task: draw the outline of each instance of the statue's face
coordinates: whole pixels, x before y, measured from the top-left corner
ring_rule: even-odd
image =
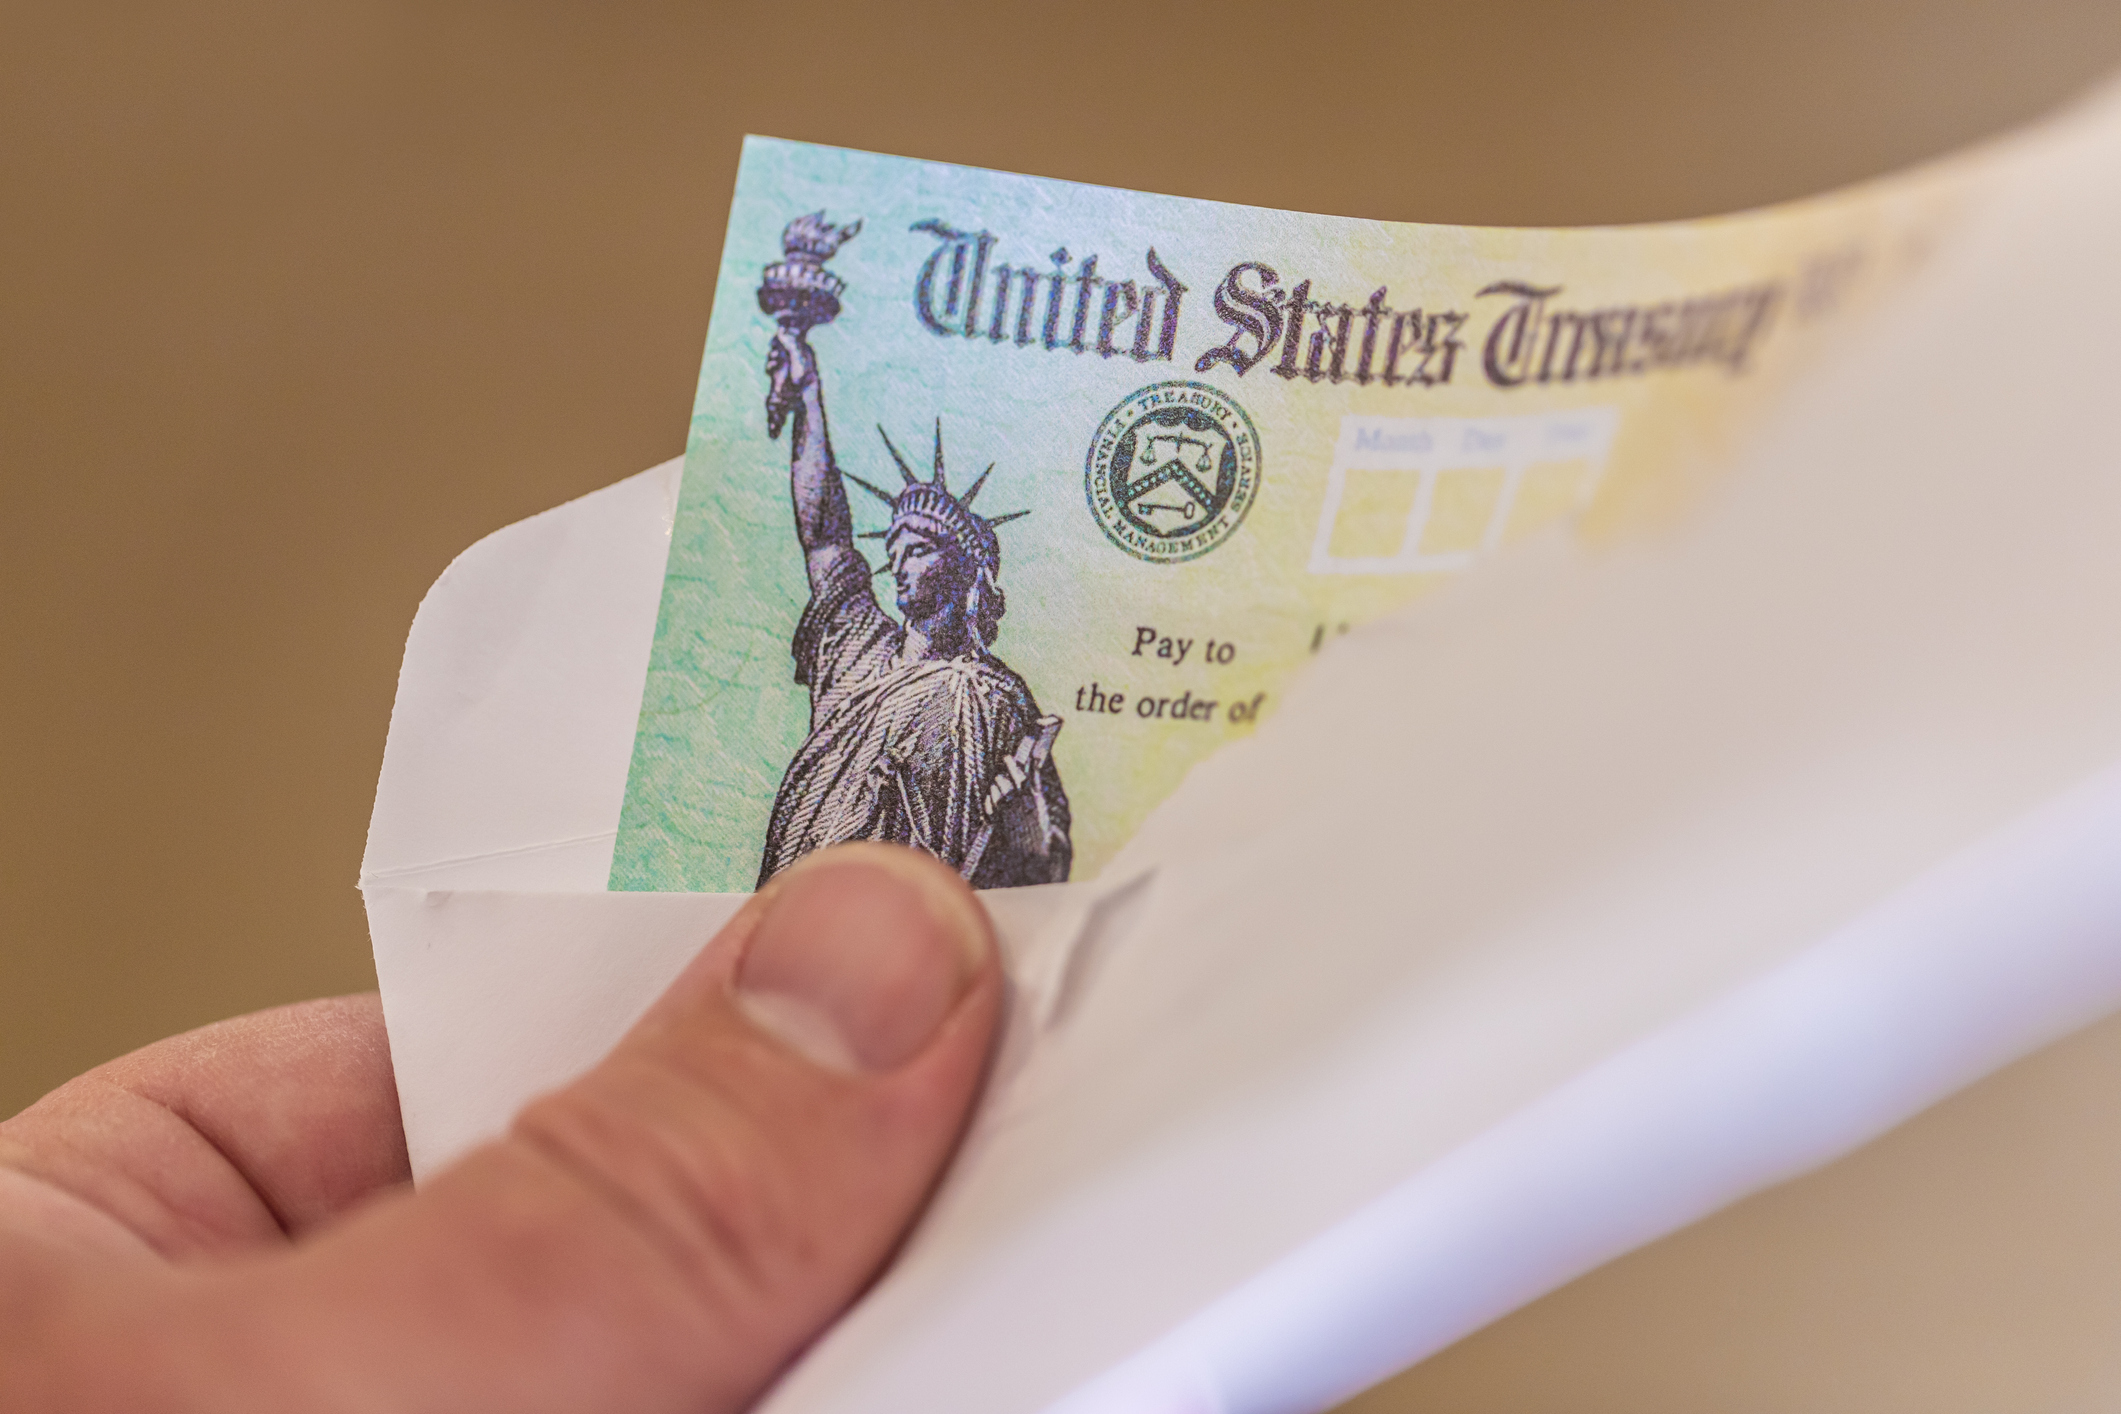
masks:
[[[947,608],[964,605],[971,583],[971,568],[955,544],[911,529],[896,534],[886,543],[896,584],[896,602],[902,614],[910,621],[927,621]]]

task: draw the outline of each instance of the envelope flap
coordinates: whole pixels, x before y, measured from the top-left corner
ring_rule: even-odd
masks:
[[[362,884],[548,891],[599,890],[605,888],[659,599],[682,460],[674,460],[490,535],[457,557],[424,598],[408,636],[362,869]]]

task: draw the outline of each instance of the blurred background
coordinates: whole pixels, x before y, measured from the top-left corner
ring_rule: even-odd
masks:
[[[1002,5],[111,3],[0,5],[0,702],[0,1115],[107,1056],[230,1013],[373,984],[355,878],[405,630],[427,584],[480,535],[680,452],[739,138],[749,131],[1173,193],[1349,215],[1451,223],[1586,224],[1689,217],[1793,197],[1890,170],[1998,132],[2075,97],[2121,63],[2121,8],[2107,0],[1800,0],[1771,4]],[[1358,1401],[1365,1412],[2112,1408],[2121,1372],[2121,1024],[2107,1024],[2006,1072],[1854,1157],[1596,1273]]]

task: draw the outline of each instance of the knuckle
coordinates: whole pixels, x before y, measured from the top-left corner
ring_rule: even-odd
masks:
[[[803,1263],[798,1189],[784,1172],[787,1160],[757,1118],[711,1087],[644,1066],[613,1076],[608,1067],[524,1109],[514,1132],[589,1194],[591,1200],[633,1229],[676,1268],[701,1301],[722,1321],[770,1305],[775,1292]]]

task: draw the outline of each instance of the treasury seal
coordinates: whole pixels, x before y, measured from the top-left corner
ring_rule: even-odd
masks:
[[[1234,532],[1257,497],[1262,471],[1260,440],[1247,414],[1216,388],[1193,381],[1166,381],[1140,389],[1112,409],[1098,427],[1086,459],[1086,498],[1093,515],[1112,543],[1141,560],[1174,564],[1207,554]]]

